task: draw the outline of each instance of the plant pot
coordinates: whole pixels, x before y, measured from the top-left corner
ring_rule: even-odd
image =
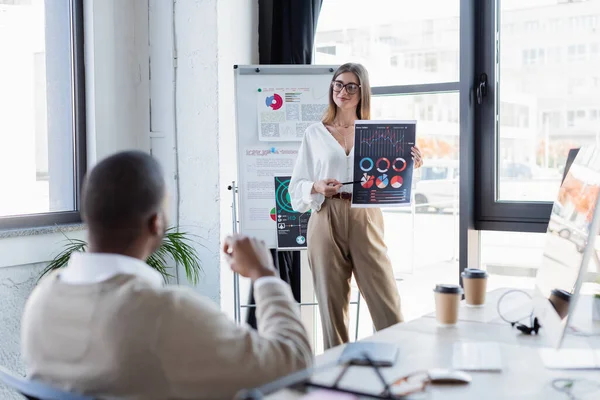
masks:
[[[595,321],[600,322],[600,297],[596,296],[593,297],[592,308],[592,317],[593,321]]]

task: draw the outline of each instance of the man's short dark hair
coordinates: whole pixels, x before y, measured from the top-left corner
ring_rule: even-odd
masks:
[[[111,156],[98,163],[89,173],[84,182],[82,193],[82,214],[91,234],[99,239],[134,240],[140,233],[152,215],[158,213],[162,206],[165,194],[165,183],[161,167],[158,162],[148,154],[140,151],[124,151]]]

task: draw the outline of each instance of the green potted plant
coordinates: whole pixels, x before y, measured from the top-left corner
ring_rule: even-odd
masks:
[[[169,259],[174,260],[178,264],[184,267],[188,281],[193,284],[198,283],[200,273],[202,269],[200,260],[196,250],[191,244],[190,234],[178,231],[173,227],[167,230],[162,244],[156,252],[150,256],[146,262],[151,267],[159,272],[166,282],[173,276],[169,272]],[[41,274],[40,279],[47,274],[55,270],[66,266],[72,253],[86,251],[87,243],[85,240],[67,238],[64,248],[50,262]]]

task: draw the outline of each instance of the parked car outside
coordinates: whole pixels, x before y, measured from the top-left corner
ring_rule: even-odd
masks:
[[[584,250],[586,242],[587,232],[587,228],[582,226],[578,226],[574,221],[570,221],[566,214],[563,206],[559,203],[555,202],[552,210],[548,227],[549,231],[558,235],[563,238],[572,242],[577,246],[577,250],[581,252]]]
[[[459,164],[458,160],[447,160],[426,160],[415,178],[414,195],[416,210],[418,212],[424,212],[433,209],[439,212],[449,209],[453,209],[458,206],[459,170]]]

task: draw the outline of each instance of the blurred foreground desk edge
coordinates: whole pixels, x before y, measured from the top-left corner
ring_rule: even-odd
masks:
[[[431,385],[426,389],[428,399],[533,399],[547,400],[568,398],[567,394],[556,389],[552,383],[558,379],[577,379],[598,383],[595,387],[588,387],[583,399],[600,398],[600,370],[551,370],[544,367],[539,354],[539,348],[546,347],[543,328],[538,336],[525,336],[507,324],[502,324],[492,318],[490,308],[496,309],[495,301],[508,288],[489,292],[485,307],[477,309],[461,308],[459,322],[454,328],[439,327],[433,314],[383,330],[364,340],[398,344],[400,350],[397,362],[393,367],[380,369],[387,383],[415,371],[436,368],[451,368],[454,342],[479,342],[492,341],[500,344],[502,351],[503,370],[499,372],[469,372],[473,381],[466,385]],[[339,346],[316,357],[314,369],[293,375],[294,379],[285,378],[263,387],[264,399],[299,400],[306,395],[288,388],[294,382],[301,381],[311,374],[313,381],[330,385],[341,368],[334,366],[344,347]],[[341,387],[363,391],[371,390],[375,393],[382,389],[380,381],[371,368],[365,367],[351,367],[340,383]],[[584,348],[600,348],[600,338],[588,338],[580,337],[570,344]]]

